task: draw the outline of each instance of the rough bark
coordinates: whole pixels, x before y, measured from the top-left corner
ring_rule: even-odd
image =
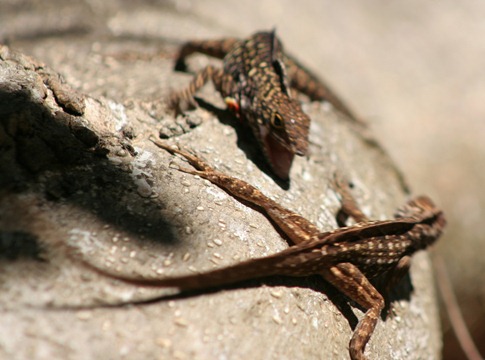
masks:
[[[76,51],[76,58],[62,64],[63,72],[89,95],[74,90],[52,69],[3,45],[0,49],[0,305],[0,357],[12,359],[172,358],[289,359],[348,358],[348,341],[358,318],[363,314],[318,278],[300,279],[274,278],[212,292],[169,298],[133,306],[121,306],[132,301],[142,301],[172,294],[169,290],[146,290],[105,279],[84,268],[69,255],[71,246],[88,255],[93,263],[127,273],[168,276],[227,265],[241,260],[271,254],[288,246],[263,215],[241,204],[216,187],[170,167],[170,161],[181,162],[148,142],[148,134],[159,132],[180,146],[194,150],[218,169],[250,182],[288,207],[311,219],[324,231],[336,226],[334,215],[340,203],[329,182],[337,168],[354,181],[358,199],[365,212],[375,218],[389,218],[406,197],[402,179],[385,153],[349,120],[341,117],[324,103],[305,103],[304,108],[312,118],[310,156],[294,161],[289,187],[274,181],[248,130],[223,108],[222,101],[209,85],[203,92],[202,107],[176,118],[165,112],[162,100],[170,87],[177,88],[186,84],[189,76],[172,73],[169,56],[148,59],[108,55],[110,51],[96,52],[83,39],[64,45],[66,52]],[[371,358],[435,358],[439,352],[439,327],[429,263],[426,254],[418,254],[413,261],[411,283],[402,283],[394,304],[395,315],[380,322],[366,350]],[[58,43],[45,43],[39,52],[54,58]],[[144,95],[158,80],[161,88],[149,101]],[[121,46],[108,39],[100,48],[115,47],[119,56]]]

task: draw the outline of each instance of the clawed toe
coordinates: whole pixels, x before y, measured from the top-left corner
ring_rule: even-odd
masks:
[[[163,149],[166,150],[172,154],[177,154],[186,159],[189,163],[191,165],[199,171],[195,171],[187,168],[179,168],[180,171],[196,175],[202,175],[201,172],[208,172],[213,171],[212,167],[211,167],[204,161],[196,156],[196,155],[189,151],[178,149],[168,144],[158,141],[152,134],[149,138],[154,144]]]
[[[179,93],[175,92],[177,93],[172,93],[169,97],[167,101],[167,106],[169,110],[173,111],[174,115],[177,116],[183,114],[185,110],[198,108],[198,104],[193,96],[188,96],[184,93]]]

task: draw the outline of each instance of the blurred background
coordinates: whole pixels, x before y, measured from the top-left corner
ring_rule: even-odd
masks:
[[[482,97],[485,92],[485,2],[476,0],[409,1],[307,0],[266,0],[250,1],[223,0],[137,1],[109,0],[101,2],[90,0],[72,2],[66,1],[0,0],[0,41],[30,54],[39,40],[52,39],[69,42],[71,38],[109,36],[154,46],[170,43],[174,45],[184,40],[196,37],[247,36],[258,30],[276,28],[288,52],[328,82],[336,91],[360,116],[368,121],[375,135],[404,173],[414,194],[427,193],[445,210],[449,223],[446,233],[436,250],[443,256],[466,321],[481,352],[485,355],[485,249],[482,225],[485,206],[485,192],[482,186],[485,182],[485,103]],[[463,357],[444,316],[444,359]],[[50,59],[43,59],[41,50],[35,49],[35,56],[50,64]],[[81,79],[68,78],[83,90]],[[62,72],[62,64],[51,64],[57,70]]]

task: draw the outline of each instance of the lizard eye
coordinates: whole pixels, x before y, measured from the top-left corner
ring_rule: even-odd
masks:
[[[271,125],[276,129],[281,129],[285,126],[284,125],[283,119],[279,113],[275,112],[271,120]]]

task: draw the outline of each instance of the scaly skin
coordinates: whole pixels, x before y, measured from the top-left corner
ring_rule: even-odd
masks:
[[[416,252],[426,248],[437,240],[441,234],[446,223],[443,213],[433,203],[427,196],[421,196],[409,201],[397,211],[394,219],[385,221],[371,221],[360,210],[347,185],[340,179],[336,179],[336,187],[341,196],[342,207],[339,213],[339,222],[351,216],[358,224],[322,233],[310,222],[301,216],[283,207],[266,196],[250,184],[217,171],[191,153],[173,149],[165,144],[152,139],[155,144],[162,148],[185,157],[196,170],[182,168],[181,171],[202,177],[222,188],[235,197],[261,209],[295,245],[285,250],[270,256],[249,260],[227,267],[203,273],[172,278],[152,279],[133,277],[98,268],[82,258],[83,264],[103,275],[139,286],[162,287],[176,287],[183,291],[216,287],[246,280],[276,275],[282,275],[298,277],[318,274],[366,311],[355,330],[349,345],[351,359],[365,359],[364,350],[374,330],[385,303],[384,298],[370,282],[374,277],[382,276],[387,289],[391,287],[409,270],[411,256]]]
[[[357,119],[338,97],[320,80],[283,52],[282,44],[273,32],[258,32],[244,41],[233,38],[210,41],[191,41],[182,46],[176,62],[175,69],[185,70],[185,58],[195,52],[202,53],[223,59],[223,68],[217,68],[211,65],[198,72],[188,87],[171,95],[169,105],[180,112],[180,101],[194,103],[193,96],[210,78],[228,106],[244,121],[249,125],[273,172],[280,178],[285,180],[289,178],[289,172],[295,155],[303,156],[307,154],[310,119],[303,111],[298,100],[292,96],[293,89],[306,94],[313,100],[326,100],[332,103],[336,109],[351,118]]]

